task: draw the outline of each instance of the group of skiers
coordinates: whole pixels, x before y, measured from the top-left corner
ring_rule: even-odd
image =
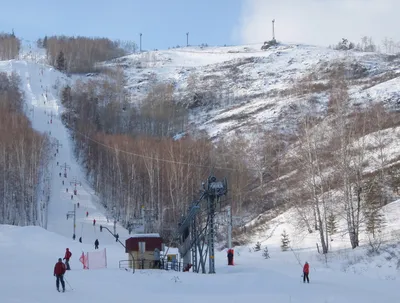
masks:
[[[61,258],[59,258],[57,263],[55,264],[53,273],[56,278],[56,285],[57,291],[61,291],[59,287],[61,282],[62,290],[64,293],[65,291],[65,286],[64,275],[68,269],[69,271],[70,269],[69,261],[72,255],[72,254],[69,249],[70,248],[66,248],[65,257],[64,255],[65,264],[63,263]]]
[[[65,274],[67,270],[71,270],[69,262],[72,255],[71,251],[67,247],[65,253],[65,254],[63,259],[59,258],[58,257],[58,261],[55,265],[53,274],[56,278],[56,285],[57,291],[61,292],[59,287],[61,282],[62,290],[64,293],[65,291],[65,285],[64,274]],[[94,243],[95,247],[95,249],[99,249],[99,242],[97,238]],[[65,260],[65,263],[63,263],[63,260]]]

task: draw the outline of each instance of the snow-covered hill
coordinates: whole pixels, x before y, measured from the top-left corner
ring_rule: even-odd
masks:
[[[281,44],[266,51],[261,50],[261,44],[230,47],[191,47],[141,53],[119,58],[105,65],[110,66],[118,66],[123,68],[127,76],[127,86],[131,93],[133,101],[145,95],[154,83],[159,82],[171,83],[175,87],[175,91],[186,104],[196,107],[192,111],[192,124],[207,131],[211,137],[228,134],[237,130],[247,133],[261,126],[267,128],[274,126],[281,128],[288,128],[291,120],[300,114],[302,106],[312,106],[322,113],[326,110],[328,88],[324,85],[327,81],[327,74],[339,60],[347,62],[348,68],[348,76],[352,84],[350,92],[355,104],[362,103],[370,100],[387,102],[390,106],[397,106],[400,96],[398,90],[400,82],[400,57],[352,51],[339,51],[321,47],[293,44]],[[207,106],[196,106],[192,96],[196,93],[211,93],[210,101]],[[311,92],[305,93],[293,88],[298,81],[303,81],[311,74]]]
[[[322,117],[326,115],[329,96],[329,77],[339,62],[343,62],[349,88],[349,96],[354,106],[358,107],[373,103],[382,102],[387,109],[398,111],[400,102],[400,56],[390,56],[383,54],[336,50],[308,45],[292,44],[281,44],[266,51],[261,50],[261,44],[230,47],[191,47],[141,53],[119,58],[105,65],[122,67],[127,77],[127,87],[131,93],[133,101],[142,98],[156,82],[169,83],[173,85],[177,99],[187,104],[191,110],[191,123],[198,129],[205,129],[210,137],[216,139],[239,133],[251,138],[255,144],[260,129],[275,129],[286,132],[291,130],[298,118],[310,109]],[[316,243],[320,242],[318,233],[309,234],[298,226],[293,208],[272,221],[261,226],[261,231],[252,236],[253,242],[260,240],[265,244],[279,243],[283,229],[287,230],[294,240],[292,244],[295,249],[310,248],[316,255]],[[378,144],[385,156],[384,161],[387,166],[397,163],[400,155],[397,145],[399,127],[395,127],[361,137],[369,146],[364,156],[369,160],[363,172],[372,173],[383,163],[378,152]],[[389,243],[395,242],[397,233],[400,228],[396,218],[400,210],[399,202],[393,202],[383,209],[387,223],[383,231],[384,242]],[[333,251],[346,251],[350,246],[345,221],[340,219],[340,229],[332,238],[330,245]],[[368,249],[368,239],[362,227],[360,238],[362,249],[350,258],[361,261],[365,256]],[[386,261],[391,268],[393,276],[398,276],[397,267]],[[375,137],[381,137],[379,144]],[[204,98],[199,101],[199,95]]]

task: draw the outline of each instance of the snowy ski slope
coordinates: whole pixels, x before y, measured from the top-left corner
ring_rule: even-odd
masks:
[[[67,219],[66,213],[73,210],[73,205],[79,202],[80,206],[76,213],[76,239],[82,236],[83,243],[93,243],[97,238],[101,244],[112,243],[116,241],[107,233],[99,233],[99,224],[109,227],[112,231],[113,223],[112,217],[107,221],[104,211],[99,205],[93,191],[85,179],[85,175],[73,155],[73,147],[67,131],[60,119],[62,110],[59,98],[60,83],[66,84],[72,80],[50,67],[26,61],[9,61],[0,63],[0,71],[15,72],[20,76],[29,114],[34,129],[49,135],[53,143],[50,174],[43,177],[43,188],[50,187],[50,201],[48,205],[48,216],[47,229],[69,238],[73,236],[73,218]],[[127,238],[128,232],[119,226],[116,230],[122,242]],[[72,195],[75,188],[75,181],[77,181],[77,195]],[[96,219],[96,226],[93,226],[93,219]],[[42,200],[46,200],[47,195],[43,195]],[[57,154],[57,141],[59,145]],[[87,218],[85,212],[89,213]],[[67,177],[63,177],[65,172]]]
[[[73,81],[48,66],[28,61],[0,61],[0,71],[17,72],[21,77],[23,89],[26,95],[27,109],[35,129],[47,133],[61,144],[58,154],[55,147],[49,175],[51,193],[48,208],[47,230],[37,227],[17,227],[0,225],[0,302],[10,303],[85,302],[135,301],[192,302],[242,302],[246,300],[261,300],[269,302],[345,303],[400,302],[396,278],[392,273],[395,269],[391,267],[390,278],[376,268],[383,259],[371,263],[368,276],[357,271],[351,272],[340,267],[340,262],[334,258],[327,266],[315,255],[314,240],[297,243],[296,252],[281,252],[279,237],[275,236],[266,242],[271,258],[266,261],[262,256],[262,251],[252,253],[248,247],[236,247],[235,266],[227,267],[225,252],[216,253],[216,275],[202,275],[154,270],[138,271],[134,274],[118,269],[118,261],[127,258],[122,247],[107,233],[100,233],[97,225],[102,224],[112,228],[112,222],[107,223],[106,216],[73,156],[71,143],[66,130],[60,120],[61,108],[59,98],[60,84]],[[101,248],[107,247],[108,268],[103,270],[83,270],[79,261],[80,252],[93,250],[93,242],[98,237]],[[72,252],[71,271],[67,273],[67,294],[56,293],[53,267],[58,257],[62,257],[67,246]],[[76,202],[80,203],[77,215],[76,237],[83,237],[83,244],[72,240],[73,225],[71,219],[66,220],[66,213],[71,210]],[[311,265],[311,283],[304,285],[301,280],[301,266],[307,259]],[[71,199],[74,177],[83,184],[77,187],[78,194]],[[118,225],[117,230],[122,241],[129,236],[126,230]],[[64,172],[59,165],[64,163],[68,164],[66,179],[58,174]],[[95,217],[97,222],[94,228],[92,222]],[[49,185],[43,181],[43,188]],[[85,216],[87,210],[90,216]],[[207,60],[199,56],[200,60]],[[288,224],[289,219],[283,223]]]
[[[377,277],[371,278],[349,272],[336,271],[311,262],[310,284],[303,284],[301,276],[301,267],[291,252],[280,253],[278,247],[269,247],[271,258],[267,260],[262,258],[261,251],[251,253],[245,248],[236,249],[235,266],[227,267],[225,252],[216,254],[216,275],[211,275],[155,270],[137,270],[135,274],[118,269],[120,247],[109,245],[108,250],[108,268],[99,270],[82,270],[78,262],[80,249],[91,250],[91,244],[83,244],[37,227],[16,227],[1,225],[0,230],[0,301],[6,303],[35,303],[72,302],[76,303],[97,302],[97,303],[135,301],[172,303],[181,302],[237,303],[248,302],[263,302],[286,303],[292,302],[311,303],[363,303],[400,302],[400,296],[398,292],[398,281],[382,280]],[[70,262],[72,270],[66,273],[66,293],[58,293],[55,288],[55,281],[52,271],[57,258],[64,250],[67,245],[74,254]]]

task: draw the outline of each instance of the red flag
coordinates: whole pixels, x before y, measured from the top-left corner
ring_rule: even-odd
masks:
[[[87,258],[84,253],[83,251],[82,254],[80,258],[79,257],[79,261],[83,264],[83,269],[88,269],[87,264]]]

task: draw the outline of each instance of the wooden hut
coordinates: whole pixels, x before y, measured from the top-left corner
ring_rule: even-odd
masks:
[[[132,267],[132,255],[135,263],[135,268],[145,269],[154,268],[154,260],[155,262],[154,253],[157,248],[160,253],[163,249],[163,243],[162,239],[158,233],[152,233],[150,234],[136,234],[127,239],[125,244],[126,248],[126,252],[130,261],[129,267]]]

